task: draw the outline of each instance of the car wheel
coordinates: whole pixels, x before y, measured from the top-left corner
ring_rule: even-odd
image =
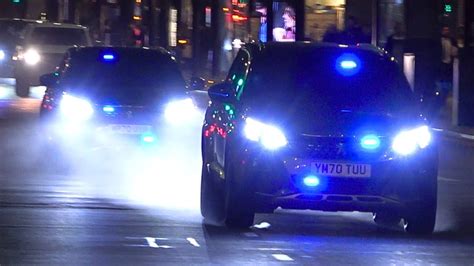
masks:
[[[398,226],[401,220],[401,216],[389,211],[380,211],[375,213],[374,212],[373,218],[374,222],[378,225],[385,227],[393,227]]]
[[[225,168],[225,183],[226,187],[225,192],[226,197],[225,200],[225,219],[224,221],[226,226],[232,228],[247,228],[253,225],[255,213],[254,204],[254,194],[252,189],[253,187],[250,177],[245,172],[245,168],[239,166],[239,162],[233,158],[235,155],[230,151],[230,147],[226,149]]]
[[[24,81],[25,80],[19,79],[17,77],[15,85],[16,94],[20,97],[28,97],[29,95],[29,86],[28,82]]]
[[[414,206],[413,206],[407,211],[407,215],[404,219],[404,228],[406,232],[411,234],[418,235],[424,235],[431,234],[434,230],[436,218],[437,200],[437,180],[436,175],[419,190],[424,199],[420,202]]]
[[[254,215],[254,211],[252,205],[252,194],[246,185],[246,182],[234,182],[237,179],[244,181],[245,176],[237,176],[242,173],[236,170],[236,166],[230,157],[226,153],[226,157],[225,181],[221,179],[208,170],[207,164],[210,162],[210,155],[207,150],[207,146],[203,144],[203,159],[201,181],[201,213],[207,224],[224,225],[230,228],[247,228],[253,225]]]
[[[210,224],[221,224],[224,218],[225,200],[224,189],[224,185],[219,184],[217,177],[213,176],[209,170],[207,165],[211,160],[211,155],[208,150],[209,145],[205,144],[206,139],[203,139],[202,150],[202,158],[201,187],[200,207],[202,216],[205,218],[205,223]]]

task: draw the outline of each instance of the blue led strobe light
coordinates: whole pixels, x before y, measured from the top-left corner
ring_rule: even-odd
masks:
[[[379,137],[375,135],[366,135],[361,139],[360,144],[362,147],[363,148],[367,150],[374,150],[379,148],[381,142]]]
[[[116,60],[115,59],[115,55],[110,53],[106,53],[102,55],[102,58],[103,60],[108,62]]]
[[[313,175],[310,175],[303,178],[303,184],[308,187],[317,187],[320,183],[320,181],[318,177]]]
[[[115,112],[115,108],[112,106],[104,106],[102,109],[103,111],[107,113],[111,113]]]
[[[336,59],[336,65],[335,67],[338,73],[344,76],[351,76],[355,75],[360,71],[361,67],[361,62],[359,58],[354,54],[350,53],[344,53]]]

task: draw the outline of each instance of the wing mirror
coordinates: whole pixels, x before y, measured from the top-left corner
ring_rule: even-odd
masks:
[[[56,73],[51,73],[43,75],[40,77],[40,81],[41,85],[48,87],[50,87],[54,85],[58,82],[59,78],[59,77],[58,73],[54,72]]]
[[[210,87],[208,91],[208,94],[211,100],[215,101],[228,102],[235,102],[236,98],[235,93],[230,83],[220,83]]]
[[[192,77],[190,80],[189,86],[189,90],[193,91],[198,90],[205,90],[206,82],[207,81],[203,78],[199,77]]]

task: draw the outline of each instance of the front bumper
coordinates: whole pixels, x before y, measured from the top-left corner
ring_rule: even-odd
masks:
[[[315,187],[307,187],[303,185],[302,180],[305,176],[312,174],[311,162],[322,160],[308,157],[303,158],[284,152],[270,153],[250,148],[243,149],[240,157],[245,166],[245,175],[252,179],[257,205],[257,212],[270,212],[279,207],[293,209],[308,209],[328,211],[352,211],[375,212],[388,209],[395,212],[402,213],[410,206],[424,200],[425,194],[420,192],[437,180],[437,154],[435,146],[431,146],[411,156],[386,158],[382,160],[356,161],[355,163],[370,164],[372,169],[371,176],[366,178],[358,177],[337,177],[326,175],[317,175],[320,181],[319,185]],[[354,163],[354,161],[347,160],[343,161],[338,160],[339,163]]]

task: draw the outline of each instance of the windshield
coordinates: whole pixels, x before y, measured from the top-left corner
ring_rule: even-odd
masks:
[[[288,108],[292,106],[311,112],[338,112],[342,110],[349,110],[357,112],[382,112],[395,113],[407,106],[412,106],[413,95],[406,80],[396,64],[372,52],[360,51],[343,53],[337,48],[316,48],[285,50],[276,48],[270,49],[263,55],[256,59],[249,77],[248,86],[245,90],[243,97],[251,102],[283,105]],[[346,68],[341,67],[341,62]]]
[[[28,24],[28,22],[17,20],[0,20],[0,44],[2,44],[10,48],[13,48],[20,43],[21,39],[21,35],[22,35],[26,25]]]
[[[85,95],[100,101],[116,101],[121,104],[127,103],[134,104],[146,104],[154,102],[169,94],[174,94],[184,92],[185,84],[176,63],[170,59],[170,57],[151,50],[130,50],[126,52],[122,50],[111,52],[107,52],[100,49],[88,49],[88,50],[72,53],[69,65],[62,77],[61,83],[70,93]],[[104,55],[113,55],[114,60],[110,61],[104,61]]]
[[[29,38],[29,43],[33,45],[52,45],[71,46],[75,45],[82,46],[87,44],[86,32],[82,29],[70,28],[48,27],[36,27]]]

